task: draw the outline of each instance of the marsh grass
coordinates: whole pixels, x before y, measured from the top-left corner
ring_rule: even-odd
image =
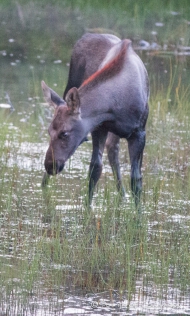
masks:
[[[6,55],[12,62],[16,59],[27,59],[31,62],[38,61],[43,62],[47,62],[61,59],[64,63],[68,63],[68,53],[75,42],[85,31],[90,31],[115,33],[123,38],[131,38],[135,43],[142,39],[147,41],[156,43],[162,46],[166,45],[170,53],[180,45],[189,46],[190,35],[189,22],[189,5],[188,0],[174,1],[170,1],[160,0],[159,4],[156,0],[147,0],[146,3],[137,0],[117,1],[109,1],[91,0],[87,2],[83,0],[79,1],[61,0],[51,1],[26,1],[20,0],[18,3],[13,0],[6,1],[2,0],[0,6],[0,15],[2,22],[0,33],[1,40],[0,45],[0,51],[6,51]],[[9,42],[10,38],[10,34],[14,42]],[[14,53],[14,58],[10,57]]]
[[[121,301],[124,297],[130,302],[136,291],[136,282],[142,278],[142,296],[147,297],[150,288],[154,289],[154,296],[167,300],[168,288],[177,288],[186,293],[189,283],[189,229],[190,219],[188,215],[189,205],[189,178],[187,150],[188,152],[187,134],[184,145],[181,134],[175,144],[175,150],[169,148],[178,134],[176,129],[176,118],[174,114],[174,121],[166,119],[164,124],[157,120],[151,128],[154,136],[159,129],[159,137],[156,144],[151,144],[150,135],[146,150],[144,170],[143,213],[139,219],[130,197],[119,206],[113,180],[109,181],[104,176],[99,186],[99,192],[95,198],[94,210],[88,213],[83,204],[84,189],[87,185],[83,172],[79,175],[80,185],[72,177],[67,178],[68,169],[65,176],[52,179],[45,195],[41,193],[39,171],[34,170],[26,171],[16,165],[6,167],[11,155],[17,156],[18,147],[14,147],[15,137],[9,129],[9,142],[13,136],[12,146],[5,146],[6,137],[1,137],[3,164],[1,171],[1,258],[0,262],[1,274],[1,302],[11,301],[21,309],[31,300],[31,295],[46,297],[49,290],[61,296],[60,289],[72,292],[79,288],[85,293],[106,291],[112,289],[118,289]],[[186,130],[185,122],[181,122],[177,127]],[[164,129],[172,130],[172,135]],[[19,135],[18,140],[22,144],[22,139]]]
[[[2,308],[11,304],[18,310],[26,308],[33,297],[47,297],[49,291],[63,298],[65,290],[73,293],[79,289],[84,293],[108,291],[110,299],[114,290],[119,292],[117,300],[127,299],[129,306],[136,293],[138,284],[140,283],[139,297],[152,297],[163,300],[169,299],[172,288],[177,301],[182,300],[189,290],[190,253],[189,248],[190,227],[189,206],[190,193],[189,186],[190,181],[189,164],[189,93],[179,80],[176,88],[176,78],[171,78],[166,94],[161,84],[153,93],[150,100],[150,115],[147,128],[147,143],[145,151],[143,167],[144,185],[142,195],[142,213],[136,212],[129,188],[129,169],[126,165],[128,158],[125,141],[121,141],[121,162],[123,175],[128,194],[125,201],[119,203],[112,174],[105,155],[104,162],[105,168],[94,199],[94,208],[89,212],[84,203],[87,192],[87,174],[91,148],[91,143],[83,144],[67,165],[63,175],[51,178],[46,190],[42,191],[40,186],[43,173],[43,147],[39,150],[40,146],[48,141],[43,132],[43,128],[37,119],[40,114],[46,123],[45,114],[38,103],[30,112],[28,120],[22,125],[14,113],[10,117],[7,111],[1,118],[0,149],[1,153],[0,186],[0,212],[1,238],[0,249],[1,295]],[[31,160],[29,166],[24,164],[25,159]],[[39,137],[39,129],[44,136]],[[33,146],[39,143],[38,150]],[[168,99],[172,95],[172,104]],[[169,76],[175,76],[173,72]]]
[[[160,94],[151,99],[151,110],[147,133],[147,143],[143,168],[144,178],[144,190],[142,195],[143,205],[143,212],[140,216],[136,211],[130,194],[126,200],[119,205],[114,182],[108,166],[106,168],[99,185],[99,189],[94,200],[94,209],[90,212],[86,210],[83,203],[86,192],[86,167],[81,166],[81,172],[72,170],[75,157],[69,163],[64,175],[51,179],[49,185],[46,190],[42,192],[40,186],[42,172],[34,164],[30,170],[25,170],[18,164],[19,148],[26,138],[32,144],[37,141],[32,129],[21,128],[17,129],[14,122],[1,123],[1,157],[2,162],[1,175],[1,278],[2,300],[6,301],[3,292],[22,306],[30,300],[30,295],[45,295],[48,290],[57,291],[61,288],[71,291],[78,288],[83,289],[84,293],[118,289],[121,298],[126,297],[129,303],[136,291],[136,282],[142,278],[142,294],[146,297],[150,288],[154,288],[154,295],[165,300],[170,287],[177,288],[186,293],[189,283],[189,229],[190,219],[188,215],[189,205],[189,173],[188,169],[189,161],[188,157],[189,123],[186,107],[181,108],[181,98],[184,98],[183,88],[182,93],[176,93],[176,101],[173,111],[168,112],[168,103]],[[40,153],[35,153],[37,161],[41,163]],[[129,178],[129,172],[126,168],[123,173]],[[127,145],[122,141],[122,153]],[[125,179],[127,188],[129,188],[129,181]],[[124,160],[129,159],[125,155],[121,155]],[[88,151],[89,144],[84,144]],[[17,300],[20,292],[21,301]],[[21,155],[26,156],[25,151]],[[82,164],[86,164],[85,158]],[[10,164],[11,157],[14,158]]]
[[[63,175],[52,178],[46,190],[42,191],[40,186],[43,170],[42,151],[32,153],[35,142],[47,142],[47,138],[40,140],[34,132],[42,127],[38,122],[31,128],[19,124],[16,116],[6,120],[7,114],[2,118],[0,139],[1,161],[0,177],[1,181],[0,192],[1,202],[0,209],[1,241],[0,245],[1,299],[2,309],[6,305],[19,310],[27,307],[33,296],[44,298],[51,292],[63,297],[64,290],[73,293],[79,289],[86,293],[108,291],[110,299],[112,291],[117,290],[119,294],[119,300],[127,299],[129,305],[137,290],[137,283],[141,282],[139,297],[152,297],[166,300],[170,298],[171,289],[178,290],[175,299],[180,302],[189,289],[190,254],[189,249],[190,226],[189,207],[189,185],[190,181],[189,164],[189,129],[188,100],[185,100],[182,86],[176,94],[173,108],[167,102],[168,95],[158,94],[150,99],[151,108],[147,131],[147,143],[143,166],[144,184],[142,196],[142,214],[137,214],[132,199],[128,194],[126,200],[119,204],[112,175],[105,156],[105,168],[94,201],[94,208],[89,212],[85,207],[84,202],[87,191],[87,165],[90,155],[90,144],[84,144],[68,164]],[[121,150],[122,167],[129,160],[126,154],[126,142],[122,141]],[[122,168],[126,186],[129,193],[129,168]],[[22,164],[27,156],[28,160],[32,154],[32,161],[29,167]],[[88,153],[79,166],[75,165],[86,150]],[[27,148],[20,152],[22,145],[27,139]],[[31,123],[36,118],[31,114]],[[182,98],[185,106],[181,107]]]
[[[52,307],[59,303],[54,298],[64,301],[65,292],[86,294],[100,292],[108,293],[107,298],[111,299],[115,290],[118,294],[117,301],[127,300],[129,306],[134,297],[140,303],[151,298],[165,300],[183,301],[188,295],[190,280],[190,257],[189,253],[190,219],[189,215],[190,201],[189,143],[190,137],[190,118],[188,63],[161,57],[157,63],[155,57],[144,55],[139,51],[149,68],[151,88],[150,111],[147,127],[147,142],[144,155],[143,172],[142,213],[136,212],[130,192],[128,156],[125,140],[121,142],[121,160],[122,172],[127,193],[126,200],[121,202],[116,191],[112,174],[105,155],[104,160],[105,167],[95,195],[91,212],[84,206],[88,183],[87,176],[91,150],[91,141],[80,146],[68,163],[63,174],[50,179],[46,190],[41,191],[41,181],[44,170],[43,161],[48,141],[46,129],[51,112],[41,104],[40,79],[48,80],[48,84],[61,94],[66,81],[67,67],[48,64],[34,66],[29,72],[30,81],[26,81],[28,69],[24,67],[9,71],[14,78],[19,79],[19,85],[32,100],[27,101],[23,98],[23,104],[16,104],[16,111],[11,114],[6,110],[0,112],[0,246],[0,308],[11,314],[26,310],[33,304],[33,310],[37,311],[39,306],[34,304],[34,299],[47,300]],[[114,3],[118,9],[113,12],[111,0],[109,8],[99,1],[93,2],[99,11],[98,20],[91,19],[92,3],[84,7],[83,1],[77,1],[77,7],[70,1],[71,8],[75,7],[71,14],[69,7],[66,11],[72,17],[78,17],[79,33],[84,31],[83,22],[86,28],[93,28],[98,25],[103,29],[108,28],[123,36],[127,29],[130,36],[135,39],[142,38],[142,34],[148,34],[146,40],[152,40],[152,35],[143,30],[154,30],[156,21],[165,22],[165,27],[158,32],[158,42],[177,43],[180,37],[184,35],[184,43],[189,46],[189,30],[184,19],[188,13],[183,11],[177,2],[166,1],[167,10],[159,6],[160,10],[153,14],[154,1],[148,1],[145,7],[138,1],[129,2],[120,16],[120,2]],[[51,59],[60,58],[62,52],[60,43],[48,41],[50,29],[39,45],[47,50],[43,57],[54,47]],[[78,34],[66,24],[64,43],[71,34],[69,48]],[[173,10],[181,10],[176,19],[169,12]],[[23,18],[27,19],[31,3],[26,3],[27,10]],[[64,63],[69,60],[67,51]],[[55,25],[60,25],[57,17]],[[17,93],[13,90],[13,100]],[[34,37],[30,43],[36,43]],[[22,78],[18,77],[21,70]],[[0,88],[4,92],[4,85]],[[167,24],[168,17],[171,23]]]

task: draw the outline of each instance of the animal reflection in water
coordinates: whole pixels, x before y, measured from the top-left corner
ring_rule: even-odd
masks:
[[[110,164],[117,183],[117,188],[121,195],[125,195],[125,191],[122,182],[118,157],[119,153],[119,146],[120,138],[124,138],[127,140],[131,167],[131,189],[137,206],[139,204],[142,185],[142,180],[141,171],[143,152],[145,144],[145,127],[148,115],[148,107],[149,85],[147,72],[142,61],[132,48],[131,41],[127,39],[121,40],[117,36],[106,34],[93,34],[87,33],[75,44],[71,58],[68,82],[64,93],[63,98],[59,96],[42,81],[42,88],[45,99],[55,110],[54,116],[48,130],[50,137],[49,147],[46,153],[45,164],[46,173],[42,183],[44,187],[50,174],[54,175],[62,171],[66,162],[73,154],[78,147],[86,138],[89,132],[91,133],[93,146],[89,172],[89,189],[88,204],[90,205],[92,200],[94,189],[100,177],[102,170],[102,158],[104,147],[106,147]]]

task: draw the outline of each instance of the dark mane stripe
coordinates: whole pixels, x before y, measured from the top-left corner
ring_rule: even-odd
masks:
[[[131,41],[126,39],[122,41],[120,50],[118,54],[107,63],[104,67],[97,71],[93,74],[87,79],[82,83],[81,88],[87,86],[94,86],[96,83],[101,82],[111,77],[117,73],[121,70],[124,62],[127,49],[127,48],[131,43]]]

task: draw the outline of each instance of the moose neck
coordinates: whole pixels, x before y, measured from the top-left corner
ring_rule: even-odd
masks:
[[[112,112],[110,111],[112,102],[104,91],[103,86],[99,87],[96,88],[98,89],[90,89],[90,91],[86,91],[85,87],[81,89],[79,95],[80,95],[81,107],[81,117],[83,121],[86,133],[93,131],[96,127],[102,124],[103,122],[108,121],[114,121],[114,117]]]

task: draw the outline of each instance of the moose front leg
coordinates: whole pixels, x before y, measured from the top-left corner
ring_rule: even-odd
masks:
[[[105,145],[107,135],[107,131],[106,131],[102,128],[100,128],[92,132],[93,151],[89,170],[89,188],[88,205],[91,205],[92,200],[95,187],[101,175],[102,171],[102,157]]]
[[[140,198],[141,193],[142,189],[142,179],[141,170],[142,164],[143,152],[145,144],[146,135],[145,131],[138,131],[132,135],[128,140],[128,144],[130,160],[131,164],[131,188],[135,202],[136,207],[139,208]]]
[[[106,146],[109,162],[111,166],[118,190],[122,197],[126,196],[125,195],[125,191],[124,187],[122,183],[120,168],[119,159],[119,149],[120,137],[112,133],[108,133],[108,136],[106,142]]]

